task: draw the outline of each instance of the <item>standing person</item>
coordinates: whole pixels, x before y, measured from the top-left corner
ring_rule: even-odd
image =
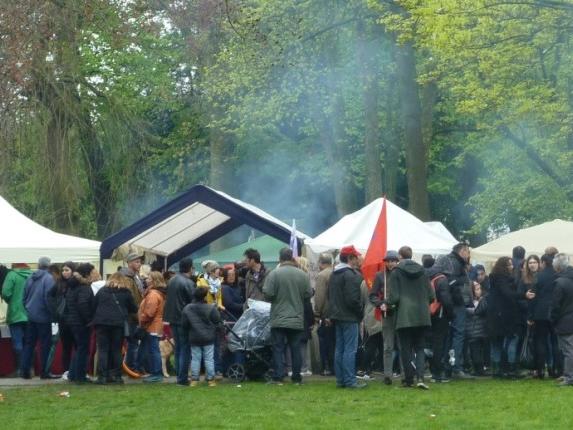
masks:
[[[439,309],[431,316],[431,339],[433,353],[431,363],[432,382],[437,383],[444,383],[449,382],[445,375],[444,363],[447,351],[448,337],[450,329],[450,324],[454,317],[454,305],[451,292],[450,281],[455,283],[457,281],[453,277],[454,267],[452,260],[449,256],[441,256],[437,260],[434,266],[428,271],[428,275],[436,296],[436,300],[440,305]]]
[[[50,298],[52,302],[53,313],[54,319],[58,324],[59,337],[62,345],[62,367],[64,372],[62,376],[63,379],[68,379],[74,345],[74,338],[70,326],[66,324],[63,314],[58,315],[57,307],[60,302],[65,302],[70,282],[74,283],[78,281],[73,277],[73,273],[76,271],[77,265],[70,261],[68,261],[63,264],[61,271],[61,276],[59,280],[54,286],[50,292]]]
[[[221,324],[221,318],[216,305],[212,304],[207,304],[206,300],[207,290],[203,288],[196,288],[193,293],[194,297],[194,302],[185,306],[182,312],[181,326],[188,339],[188,341],[191,346],[191,356],[192,354],[191,366],[192,376],[191,387],[197,386],[200,376],[201,364],[204,363],[207,384],[211,387],[216,386],[215,375],[214,350],[215,337]]]
[[[225,309],[235,320],[239,319],[243,312],[243,308],[244,302],[237,281],[235,268],[233,264],[224,266],[223,271],[223,278],[221,287],[223,304]]]
[[[110,277],[105,286],[100,289],[95,296],[93,303],[94,313],[93,324],[95,328],[98,354],[98,378],[96,383],[100,384],[111,383],[123,384],[121,373],[122,358],[121,351],[125,333],[125,325],[128,315],[137,312],[137,307],[129,290],[127,278],[117,271]]]
[[[353,245],[341,248],[339,257],[341,262],[335,266],[328,285],[328,315],[330,320],[334,322],[336,340],[335,341],[335,370],[337,387],[357,389],[367,387],[365,383],[358,383],[356,377],[356,355],[358,346],[359,326],[363,316],[361,292],[360,288],[363,278],[358,269],[360,265],[360,254]]]
[[[17,375],[20,376],[20,369],[22,354],[24,347],[24,341],[28,319],[27,313],[23,302],[26,280],[32,275],[32,271],[26,264],[15,264],[7,274],[3,282],[1,295],[8,305],[7,316],[7,323],[10,329],[12,348],[13,349]]]
[[[163,333],[163,317],[165,301],[167,290],[163,276],[160,272],[154,271],[149,274],[147,281],[147,289],[144,297],[140,305],[138,315],[140,327],[146,330],[146,336],[144,340],[149,367],[149,373],[151,374],[143,379],[143,383],[152,383],[161,382],[163,378],[160,349],[159,348],[159,342]]]
[[[447,275],[452,301],[452,318],[450,328],[455,360],[452,372],[452,377],[458,379],[471,379],[472,377],[464,373],[463,368],[463,357],[465,337],[465,329],[466,307],[472,306],[472,300],[471,285],[467,271],[467,266],[470,256],[470,251],[468,243],[458,243],[453,247],[452,251],[448,256],[451,269],[451,273]]]
[[[285,343],[289,345],[291,351],[292,369],[292,382],[301,384],[302,380],[301,375],[301,341],[304,334],[304,301],[310,299],[312,294],[308,275],[298,268],[290,248],[286,247],[279,251],[279,266],[267,276],[263,289],[264,298],[271,303],[271,310],[270,321],[273,350],[274,373],[272,383],[281,384],[284,376],[284,365]]]
[[[525,259],[526,249],[522,246],[515,246],[512,251],[512,263],[514,268],[513,271],[513,276],[518,286],[523,273],[523,267]]]
[[[190,348],[187,334],[183,330],[181,325],[182,311],[185,306],[192,302],[195,285],[191,278],[193,271],[193,262],[191,258],[185,258],[179,261],[179,273],[170,279],[167,288],[167,295],[164,313],[164,321],[170,324],[175,343],[175,365],[177,373],[177,384],[185,386],[190,384],[189,383]]]
[[[375,317],[382,321],[383,353],[384,377],[384,384],[388,385],[392,385],[392,380],[396,333],[395,330],[395,315],[393,311],[387,308],[385,301],[389,297],[390,289],[387,281],[391,273],[396,267],[399,261],[399,255],[397,251],[389,250],[384,257],[384,271],[378,272],[375,277],[372,289],[369,295],[369,300],[375,307],[379,308],[379,312],[376,312]]]
[[[551,306],[556,274],[553,268],[553,256],[545,254],[540,259],[541,269],[531,287],[537,296],[532,300],[529,310],[528,323],[533,326],[534,334],[535,354],[537,377],[543,379],[545,375],[545,367],[548,357],[549,359],[548,349],[551,339],[551,325],[550,320]],[[529,256],[528,261],[528,266],[531,265]],[[554,362],[557,357],[554,356]],[[524,276],[528,276],[527,272]],[[551,374],[553,369],[550,369]]]
[[[487,336],[486,320],[487,306],[487,300],[479,283],[474,282],[473,287],[473,307],[466,308],[468,313],[466,320],[466,338],[468,342],[471,360],[473,367],[473,376],[485,376],[484,370],[486,347],[488,341]]]
[[[67,282],[67,291],[65,295],[65,300],[66,306],[63,318],[65,325],[69,327],[74,340],[75,350],[71,360],[68,376],[68,380],[79,384],[89,382],[86,377],[89,351],[89,345],[91,332],[90,325],[93,315],[93,292],[91,288],[91,284],[92,280],[91,275],[95,268],[91,263],[84,263],[77,266],[77,270]]]
[[[496,262],[490,274],[490,282],[491,288],[488,296],[487,321],[487,328],[491,344],[491,353],[492,373],[495,378],[503,376],[501,365],[502,354],[507,355],[508,370],[507,375],[512,378],[518,378],[516,361],[517,357],[518,335],[521,329],[520,322],[518,300],[524,297],[531,299],[536,296],[531,290],[523,294],[518,291],[516,283],[513,277],[514,269],[512,259],[508,257],[501,257]]]
[[[142,301],[145,287],[140,277],[139,273],[142,263],[142,257],[136,253],[132,252],[126,256],[127,267],[121,269],[120,272],[128,278],[129,289],[134,299],[135,304],[139,308]],[[143,357],[143,351],[139,351],[139,341],[133,335],[137,326],[137,314],[129,316],[129,328],[131,334],[127,341],[127,351],[125,357],[125,361],[128,368],[143,373],[141,360]]]
[[[28,324],[25,336],[24,347],[22,358],[21,377],[24,379],[30,379],[30,372],[33,360],[36,343],[40,341],[41,359],[42,379],[50,379],[50,375],[45,370],[49,355],[52,334],[51,331],[51,324],[52,316],[50,311],[48,294],[55,283],[53,278],[47,270],[51,262],[48,257],[41,257],[38,262],[38,270],[33,273],[26,281],[23,302],[28,315]]]
[[[261,261],[260,253],[256,249],[249,248],[244,252],[245,262],[248,269],[245,279],[245,310],[248,306],[248,299],[259,300],[264,300],[263,288],[268,271]]]
[[[319,272],[315,281],[314,310],[315,321],[319,326],[317,331],[322,369],[322,375],[326,376],[330,376],[334,370],[334,328],[327,316],[327,308],[328,286],[330,278],[332,274],[332,256],[328,253],[321,253],[318,260]]]
[[[301,340],[301,358],[302,356],[301,373],[302,376],[312,376],[309,342],[312,338],[312,331],[314,324],[314,313],[311,299],[310,297],[304,300],[304,334]],[[298,266],[309,278],[310,283],[309,266],[309,261],[304,257],[296,257],[295,261]],[[315,293],[311,290],[311,295]]]
[[[552,297],[551,314],[551,320],[553,324],[559,340],[559,344],[564,357],[564,380],[559,384],[562,386],[573,386],[573,268],[569,263],[569,258],[566,254],[560,253],[555,255],[553,262],[553,267],[556,273],[556,277],[555,285]]]
[[[489,278],[485,270],[484,266],[480,264],[476,264],[473,268],[473,280],[479,283],[481,287],[482,293],[485,297],[489,291],[490,287]]]
[[[414,387],[414,370],[411,364],[415,356],[417,387],[421,389],[430,389],[424,382],[425,359],[424,344],[426,331],[431,326],[429,304],[434,301],[435,295],[422,266],[412,260],[412,251],[410,247],[404,246],[399,249],[400,262],[389,278],[390,293],[387,302],[388,306],[396,311],[396,329],[400,345],[400,354],[405,377],[403,381],[403,387]]]

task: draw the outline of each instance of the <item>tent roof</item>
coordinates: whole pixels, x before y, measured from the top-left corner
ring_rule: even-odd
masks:
[[[8,203],[4,198],[0,197],[0,216],[2,220],[0,224],[0,262],[5,264],[14,263],[33,263],[43,256],[48,256],[55,264],[71,260],[78,262],[94,262],[99,260],[99,252],[100,242],[57,233],[33,221],[21,213]]]
[[[493,261],[500,257],[512,255],[512,249],[516,246],[523,246],[526,250],[528,254],[536,254],[540,256],[544,253],[544,249],[548,246],[554,246],[561,252],[569,254],[573,254],[573,222],[557,219],[552,221],[540,224],[532,227],[526,228],[506,234],[477,248],[472,249],[471,254],[472,260],[482,262]]]
[[[248,225],[285,243],[289,243],[291,232],[290,226],[260,209],[226,194],[203,185],[195,185],[187,191],[131,225],[104,240],[101,245],[101,255],[102,259],[111,257],[115,249],[121,246],[132,246],[166,258],[168,266],[244,224]],[[308,237],[302,233],[296,232],[300,242]]]
[[[212,260],[216,261],[220,264],[232,263],[241,259],[244,252],[247,248],[253,248],[259,251],[261,255],[261,260],[265,263],[278,263],[278,256],[279,250],[285,246],[285,243],[267,235],[263,235],[255,239],[208,255],[196,257],[197,260],[205,261],[206,260]]]
[[[457,240],[449,234],[440,233],[417,218],[388,200],[387,201],[387,221],[388,225],[387,248],[396,250],[405,245],[410,246],[416,255],[427,253],[436,255],[449,253]],[[352,244],[363,253],[367,251],[378,219],[381,211],[383,199],[379,198],[357,211],[343,217],[334,225],[313,239],[304,242],[314,254],[334,249],[339,249],[345,245]]]

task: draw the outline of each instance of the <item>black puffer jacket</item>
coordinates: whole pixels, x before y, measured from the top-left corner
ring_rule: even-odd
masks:
[[[210,304],[203,302],[198,303],[197,302],[186,305],[182,312],[181,323],[182,327],[188,335],[191,346],[203,346],[213,344],[215,341],[217,331],[221,326],[221,318],[216,305]]]
[[[356,270],[345,264],[342,263],[336,266],[329,280],[328,293],[328,317],[333,320],[337,320],[345,322],[361,322],[363,317],[363,309],[360,286],[363,280],[362,275]]]
[[[562,335],[573,334],[573,267],[569,266],[562,272],[558,274],[555,283],[555,287],[553,293],[551,311],[551,319],[556,333]]]
[[[492,274],[490,277],[491,289],[488,295],[487,326],[488,334],[492,337],[506,336],[520,334],[522,330],[520,316],[520,311],[518,301],[524,296],[518,290],[513,277],[506,275],[500,275]]]
[[[67,290],[65,295],[66,305],[66,309],[64,315],[64,322],[69,326],[86,326],[91,322],[93,315],[93,299],[94,297],[92,289],[90,285],[85,279],[81,278],[80,280],[74,276],[67,281]]]
[[[93,325],[115,326],[122,327],[126,319],[129,314],[137,313],[138,309],[131,293],[127,288],[113,288],[106,286],[99,290],[95,296],[93,302],[94,312]]]
[[[475,307],[466,308],[467,315],[466,320],[465,331],[467,339],[478,339],[487,337],[487,323],[486,319],[487,309],[487,296],[481,299]]]
[[[531,301],[529,319],[536,321],[548,321],[550,318],[552,298],[555,284],[556,276],[555,272],[552,267],[547,267],[538,273],[537,280],[533,287],[533,290],[537,296]]]
[[[180,273],[171,278],[168,283],[166,300],[163,317],[163,321],[171,324],[172,325],[180,325],[182,312],[184,307],[192,302],[193,294],[195,287],[195,283],[188,277]]]

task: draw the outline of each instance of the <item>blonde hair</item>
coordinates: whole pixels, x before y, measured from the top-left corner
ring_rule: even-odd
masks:
[[[128,279],[127,277],[119,272],[115,272],[115,273],[111,275],[108,279],[105,285],[111,288],[129,288]]]
[[[153,282],[154,287],[166,287],[166,283],[164,278],[160,271],[151,271],[149,274],[148,279],[152,280]]]
[[[308,274],[310,270],[310,266],[309,261],[307,258],[300,256],[301,257],[296,257],[295,259],[300,269],[304,271],[304,272]]]

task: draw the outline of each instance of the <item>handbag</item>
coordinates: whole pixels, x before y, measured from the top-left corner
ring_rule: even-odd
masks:
[[[123,323],[124,331],[124,337],[130,337],[131,334],[130,329],[129,323],[127,317],[124,312],[119,303],[114,293],[111,293],[113,297],[113,299],[124,319]]]
[[[520,365],[525,369],[534,370],[536,367],[534,351],[534,341],[532,333],[532,327],[528,325],[526,335],[523,342],[522,347],[519,358]]]

